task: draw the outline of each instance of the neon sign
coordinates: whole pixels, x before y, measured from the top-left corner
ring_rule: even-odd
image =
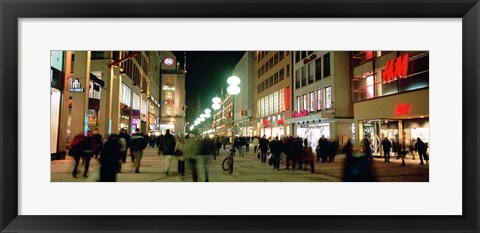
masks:
[[[398,104],[396,107],[395,115],[404,115],[409,114],[409,104]]]
[[[172,65],[174,62],[175,61],[171,58],[166,58],[164,61],[164,63],[168,66]]]
[[[301,117],[306,116],[308,115],[307,111],[305,109],[303,110],[299,111],[301,112],[292,111],[292,114],[293,118]]]
[[[385,70],[382,73],[382,82],[384,83],[388,83],[397,79],[398,78],[406,78],[407,74],[408,66],[409,55],[405,53],[405,55],[397,57],[395,62],[395,59],[388,60],[385,66]]]

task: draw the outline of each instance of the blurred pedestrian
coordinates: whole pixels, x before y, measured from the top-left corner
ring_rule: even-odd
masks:
[[[199,152],[198,153],[202,159],[203,164],[204,172],[205,179],[204,180],[205,182],[209,182],[209,173],[208,169],[210,157],[214,152],[214,141],[208,137],[204,137],[200,142],[199,148]]]
[[[301,138],[298,138],[294,140],[294,159],[292,169],[295,170],[297,163],[300,171],[302,169],[304,154],[304,150],[302,140]]]
[[[316,159],[314,154],[313,151],[312,147],[309,145],[308,144],[306,148],[305,146],[305,153],[304,151],[305,156],[304,161],[304,168],[305,172],[307,169],[307,165],[310,165],[310,171],[313,175],[314,171],[314,167],[315,161]]]
[[[222,148],[222,142],[221,138],[217,136],[215,139],[215,149],[214,160],[216,160],[216,156],[220,156],[219,155],[220,151],[219,153],[221,146]]]
[[[119,137],[124,139],[126,143],[126,145],[125,150],[122,150],[123,153],[121,158],[123,163],[126,163],[126,160],[127,152],[130,147],[130,136],[125,128],[122,128],[120,132]],[[133,163],[133,159],[132,157],[132,161]]]
[[[153,148],[155,147],[155,143],[156,139],[154,133],[152,132],[149,137],[149,145],[152,149]]]
[[[185,142],[183,138],[177,135],[175,139],[176,143],[175,144],[174,154],[178,162],[177,168],[179,175],[184,176],[185,170],[185,165],[184,152],[184,148]]]
[[[269,141],[267,140],[265,135],[260,139],[259,144],[261,155],[261,163],[266,163],[267,154]]]
[[[254,153],[257,154],[258,152],[257,153],[259,143],[259,139],[256,135],[253,139],[252,144],[254,148]]]
[[[102,148],[103,146],[102,135],[97,132],[98,133],[93,134],[93,137],[95,141],[96,147],[95,151],[94,152],[94,158],[97,159],[101,153]]]
[[[122,146],[119,140],[124,138],[120,138],[117,134],[111,134],[108,139],[105,143],[102,149],[101,156],[99,159],[100,167],[100,177],[99,182],[116,182],[117,176],[118,171],[121,164],[121,158],[123,151],[120,150]]]
[[[73,156],[75,161],[74,168],[72,172],[72,176],[77,179],[78,167],[81,157],[83,156],[83,148],[85,140],[85,136],[82,134],[77,134],[72,141],[70,145],[69,154]]]
[[[337,154],[339,146],[337,140],[334,140],[329,143],[328,157],[328,162],[330,163],[334,161],[335,157]]]
[[[280,141],[279,140],[277,135],[270,143],[270,150],[273,155],[273,169],[278,171],[279,170],[280,162],[280,157],[283,150],[283,143]]]
[[[188,161],[188,162],[190,166],[189,166],[192,170],[192,176],[193,182],[198,182],[197,159],[199,142],[194,134],[189,134],[191,135],[186,135],[185,139],[184,152],[184,156],[186,161]]]
[[[141,134],[139,129],[137,127],[135,130],[135,134],[131,136],[130,146],[130,150],[132,154],[134,159],[135,173],[140,173],[139,170],[141,164],[141,160],[143,156],[143,151],[147,146],[148,142],[145,138],[143,134]]]
[[[291,137],[287,137],[285,141],[284,147],[284,151],[286,156],[286,170],[289,170],[290,162],[292,162],[292,166],[293,166],[294,158],[294,151],[293,138]]]
[[[319,148],[321,159],[322,157],[322,163],[323,163],[327,162],[329,150],[329,141],[322,135],[318,142],[318,145],[321,147]]]
[[[367,144],[364,140],[360,145],[353,147],[351,143],[350,139],[345,147],[346,157],[344,169],[343,181],[348,182],[371,182],[376,181],[376,179],[372,165],[373,161],[370,156],[371,156],[371,148],[369,142]]]
[[[167,176],[169,173],[170,168],[171,160],[174,154],[175,146],[176,144],[174,136],[171,134],[169,129],[167,129],[165,134],[162,139],[162,142],[163,154],[165,158],[165,164],[164,171]]]
[[[382,142],[382,144],[384,155],[384,162],[386,163],[391,161],[389,161],[390,159],[390,152],[392,145],[392,143],[387,139],[389,138],[385,137],[384,138]]]
[[[420,163],[422,166],[424,163],[424,158],[426,162],[428,165],[428,160],[427,149],[427,145],[419,138],[417,138],[417,141],[415,145],[416,149],[417,150],[419,155]]]

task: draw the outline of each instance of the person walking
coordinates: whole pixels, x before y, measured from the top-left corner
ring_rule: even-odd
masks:
[[[305,153],[304,169],[306,172],[307,168],[307,165],[310,165],[310,173],[314,174],[314,166],[316,158],[315,157],[312,147],[309,145],[308,144],[305,148]]]
[[[339,146],[337,140],[336,140],[329,142],[328,161],[329,163],[334,162],[334,160],[337,154]]]
[[[72,176],[75,178],[77,178],[78,168],[79,163],[82,156],[83,156],[82,151],[83,153],[83,149],[85,138],[86,137],[82,134],[77,134],[72,141],[70,145],[69,154],[70,155],[74,157],[75,165],[74,163],[74,168],[72,172]]]
[[[419,138],[417,138],[417,141],[415,145],[416,149],[418,152],[419,157],[420,161],[420,165],[423,165],[424,163],[424,159],[425,159],[427,164],[428,164],[427,147],[427,145]]]
[[[115,134],[111,134],[108,139],[105,143],[102,149],[101,153],[101,157],[99,158],[100,168],[100,173],[99,182],[116,182],[117,176],[118,171],[121,164],[121,159],[122,153],[121,148],[122,146],[119,141],[120,137]]]
[[[147,146],[148,142],[145,138],[143,134],[141,134],[139,129],[137,127],[135,130],[135,134],[131,136],[130,146],[130,150],[132,154],[134,159],[135,173],[140,173],[139,169],[141,164],[141,160],[143,156],[143,151]]]
[[[204,137],[199,143],[200,143],[199,147],[199,151],[198,153],[202,159],[203,164],[204,172],[205,179],[204,180],[205,182],[209,182],[209,173],[208,169],[210,157],[214,152],[214,141],[208,137]]]
[[[386,163],[391,161],[389,161],[390,159],[390,152],[392,145],[390,141],[389,141],[387,137],[384,137],[383,142],[382,140],[382,144],[384,155],[384,162]]]
[[[280,141],[279,140],[277,135],[270,143],[270,150],[273,155],[273,169],[279,171],[280,161],[280,157],[283,150],[283,143]]]
[[[103,144],[102,139],[103,139],[101,134],[97,133],[93,134],[93,136],[96,146],[96,148],[93,154],[95,159],[98,159],[101,153],[102,148]]]
[[[185,142],[183,138],[178,136],[175,139],[176,142],[175,145],[174,153],[176,158],[178,162],[177,168],[178,172],[179,175],[184,176],[185,170],[184,148]]]
[[[198,141],[195,135],[194,134],[190,134],[185,136],[184,155],[186,161],[188,161],[188,162],[190,166],[189,166],[192,170],[192,176],[193,182],[197,182],[198,180],[198,176],[197,165],[196,160],[197,162],[198,148]]]
[[[214,160],[216,160],[216,156],[219,156],[220,150],[220,149],[222,146],[222,142],[221,138],[217,136],[215,140],[215,147]]]
[[[285,164],[286,166],[286,170],[289,170],[290,162],[292,162],[292,166],[293,166],[294,156],[294,148],[293,141],[292,137],[288,137],[285,139],[284,148],[284,152],[286,156],[286,160]]]
[[[85,165],[85,169],[83,175],[83,177],[88,177],[88,172],[91,158],[93,157],[93,153],[94,153],[96,149],[96,145],[95,140],[93,137],[93,134],[90,130],[84,140],[83,152],[83,156]]]
[[[256,135],[253,139],[252,144],[254,148],[254,154],[255,154],[259,153],[257,152],[259,143],[259,139]]]
[[[300,138],[296,138],[294,141],[294,159],[292,169],[295,170],[296,166],[297,163],[300,171],[302,169],[304,153],[304,149],[302,139]]]
[[[165,157],[165,166],[164,171],[167,176],[169,173],[170,168],[171,160],[174,154],[176,142],[174,136],[171,134],[169,129],[167,129],[166,132],[167,133],[163,136],[162,141],[163,154]]]
[[[226,150],[226,146],[228,143],[228,139],[229,141],[228,137],[224,136],[223,135],[222,142],[223,146],[223,150]]]
[[[266,159],[267,155],[269,141],[267,140],[265,134],[259,142],[259,146],[261,153],[261,163],[266,163]]]
[[[120,133],[119,136],[119,137],[124,139],[126,143],[126,148],[125,146],[124,151],[122,148],[122,153],[121,160],[122,158],[122,163],[126,163],[126,160],[127,152],[130,147],[130,136],[131,135],[127,134],[127,130],[124,128],[122,128]],[[133,163],[133,159],[132,157],[132,161]]]
[[[322,135],[318,142],[318,144],[320,147],[319,149],[322,160],[322,163],[328,162],[327,161],[329,149],[329,141]]]

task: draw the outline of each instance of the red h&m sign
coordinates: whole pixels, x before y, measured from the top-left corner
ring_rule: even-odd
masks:
[[[270,121],[267,117],[266,119],[262,119],[262,124],[263,126],[267,126],[270,125]]]
[[[405,115],[409,114],[409,104],[398,104],[396,107],[395,115]]]
[[[407,74],[408,66],[409,55],[405,53],[405,55],[397,57],[395,62],[395,59],[388,60],[385,66],[385,70],[382,73],[382,82],[385,83],[395,80],[398,78],[406,78]]]

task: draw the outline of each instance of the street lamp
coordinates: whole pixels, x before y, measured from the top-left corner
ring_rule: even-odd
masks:
[[[234,96],[240,93],[240,87],[238,86],[241,82],[240,78],[236,76],[230,76],[227,80],[228,85],[229,83],[229,88],[228,86],[227,91],[232,97],[232,113],[233,111],[232,118],[232,140],[233,140],[235,132],[235,127],[234,118],[235,110],[234,108],[235,104],[234,100]]]
[[[212,108],[214,111],[213,113],[214,117],[214,134],[217,135],[216,132],[217,127],[216,120],[216,115],[215,111],[219,109],[221,108],[220,103],[221,103],[221,99],[217,96],[212,99]]]

